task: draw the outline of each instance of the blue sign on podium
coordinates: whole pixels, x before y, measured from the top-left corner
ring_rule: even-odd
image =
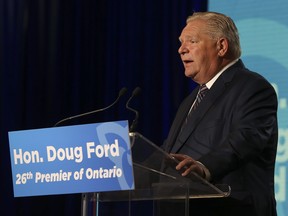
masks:
[[[134,180],[128,125],[128,121],[117,121],[115,122],[110,122],[51,128],[30,130],[16,131],[9,132],[9,139],[14,195],[15,197],[45,195],[94,192],[125,190],[130,190],[134,189]]]

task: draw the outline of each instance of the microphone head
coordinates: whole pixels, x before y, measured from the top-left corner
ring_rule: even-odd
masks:
[[[137,95],[141,92],[141,88],[140,87],[136,87],[133,92],[132,95],[132,96],[136,96]]]
[[[119,92],[118,98],[119,97],[120,97],[124,95],[127,91],[127,88],[123,87]]]

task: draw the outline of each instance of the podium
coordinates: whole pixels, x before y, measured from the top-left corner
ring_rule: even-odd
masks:
[[[127,207],[127,215],[134,215],[131,209],[133,202],[151,201],[152,215],[158,216],[167,215],[167,212],[163,214],[161,209],[177,204],[177,215],[189,216],[189,203],[190,199],[212,198],[219,198],[228,197],[231,190],[229,185],[214,185],[199,176],[195,173],[191,172],[189,176],[183,177],[181,176],[180,172],[175,169],[178,161],[144,136],[138,133],[129,133],[130,138],[133,166],[135,190],[94,193],[82,193],[82,216],[106,216],[99,213],[101,209],[101,203],[108,202],[125,202]],[[121,215],[126,215],[122,213]]]

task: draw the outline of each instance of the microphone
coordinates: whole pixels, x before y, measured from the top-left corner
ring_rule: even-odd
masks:
[[[69,117],[61,120],[57,122],[54,126],[55,127],[64,122],[70,120],[81,117],[92,114],[99,112],[101,112],[108,109],[117,103],[122,96],[127,92],[127,88],[124,87],[119,91],[118,96],[115,101],[106,107],[99,109],[84,113]]]
[[[136,110],[130,107],[129,104],[132,99],[133,98],[138,95],[141,91],[141,88],[140,87],[136,87],[133,91],[131,96],[128,100],[126,104],[126,108],[135,113],[135,117],[129,129],[130,132],[133,132],[135,129],[137,125],[139,116],[139,112]]]

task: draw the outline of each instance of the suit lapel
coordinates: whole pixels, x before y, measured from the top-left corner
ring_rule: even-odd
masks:
[[[212,107],[215,101],[223,91],[224,89],[223,85],[222,84],[222,88],[217,89],[213,89],[213,91],[209,90],[206,94],[204,98],[199,105],[193,112],[187,123],[184,128],[180,131],[172,149],[171,152],[177,153],[193,132],[201,121],[205,115],[208,110]]]
[[[182,126],[183,123],[189,111],[192,104],[196,97],[199,87],[196,87],[190,95],[188,96],[180,107],[175,118],[170,130],[169,135],[167,139],[168,142],[165,150],[168,152],[170,152],[175,143]]]
[[[238,66],[244,67],[242,62],[240,59],[236,64],[226,70],[216,81],[213,85],[211,89],[207,92],[204,98],[199,105],[196,110],[194,110],[189,119],[186,126],[181,130],[183,131],[178,130],[174,130],[174,134],[173,135],[174,139],[172,139],[174,144],[172,148],[170,148],[171,152],[176,153],[178,152],[187,140],[191,135],[201,121],[205,115],[213,106],[218,97],[221,97],[226,88],[227,84],[231,81],[235,73],[234,69]],[[185,118],[192,103],[187,107],[185,107],[185,112],[178,121],[175,127],[179,129]],[[194,92],[195,92],[191,98],[192,101],[195,99],[197,93],[198,87]]]

